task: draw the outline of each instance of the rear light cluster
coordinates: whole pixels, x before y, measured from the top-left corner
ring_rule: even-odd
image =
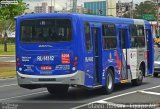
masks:
[[[144,56],[145,59],[147,59],[148,55],[148,51],[145,51]]]
[[[41,66],[41,70],[52,70],[52,66]]]
[[[20,62],[20,58],[18,58],[16,59],[17,63],[17,66],[20,67],[21,66]]]
[[[77,66],[78,64],[77,60],[78,62],[78,57],[74,57],[74,61],[73,66]]]

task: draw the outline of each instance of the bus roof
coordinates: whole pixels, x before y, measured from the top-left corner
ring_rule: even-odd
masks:
[[[139,24],[139,22],[142,22],[146,24],[149,24],[149,22],[145,20],[141,19],[136,19],[126,18],[122,18],[109,16],[105,16],[89,15],[84,14],[70,13],[43,13],[39,14],[40,13],[36,14],[28,14],[16,17],[16,19],[18,18],[22,19],[26,19],[39,18],[50,18],[55,16],[56,17],[73,17],[77,18],[76,17],[82,20],[87,21],[94,21],[107,22],[105,21],[110,22],[118,23],[127,24],[134,24],[136,22],[137,22],[136,24]]]

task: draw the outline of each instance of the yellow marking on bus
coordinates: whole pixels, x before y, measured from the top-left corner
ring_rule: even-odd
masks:
[[[128,80],[121,80],[121,83],[125,84],[123,83],[128,83]]]

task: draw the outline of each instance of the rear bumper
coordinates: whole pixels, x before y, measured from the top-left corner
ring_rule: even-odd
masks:
[[[72,74],[62,75],[46,76],[30,75],[28,75],[22,74],[17,71],[17,75],[18,83],[20,86],[27,85],[43,85],[41,86],[50,85],[62,84],[65,85],[84,85],[85,75],[86,74],[82,71],[78,71]]]

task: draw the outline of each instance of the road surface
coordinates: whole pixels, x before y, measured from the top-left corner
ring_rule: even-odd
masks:
[[[100,89],[92,90],[88,90],[81,88],[70,88],[69,91],[68,95],[50,95],[45,88],[38,89],[34,90],[30,90],[21,88],[17,85],[17,83],[16,79],[12,79],[0,80],[0,99],[1,107],[3,108],[12,106],[17,108],[20,109],[71,109],[69,108],[76,109],[86,109],[95,108],[92,106],[99,106],[103,107],[102,103],[106,105],[104,106],[112,106],[116,104],[131,104],[136,103],[134,104],[140,103],[140,104],[144,103],[151,104],[156,104],[160,103],[160,78],[146,77],[144,81],[143,85],[135,87],[131,86],[131,84],[117,84],[113,93],[109,95],[105,95]],[[96,105],[91,105],[93,102]],[[117,107],[117,109],[122,109],[118,107]],[[91,104],[88,105],[88,103],[91,103]]]

